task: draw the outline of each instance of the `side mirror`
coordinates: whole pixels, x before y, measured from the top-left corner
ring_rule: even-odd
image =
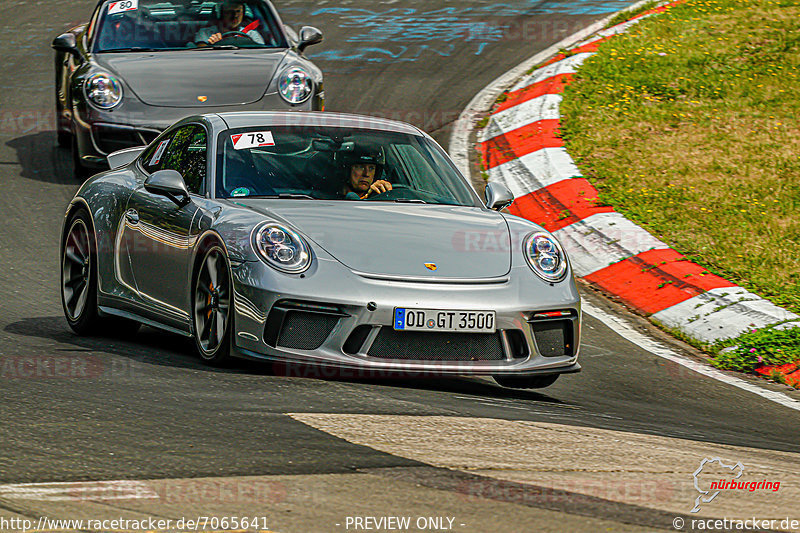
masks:
[[[486,205],[489,209],[491,209],[499,211],[509,206],[514,201],[514,197],[510,190],[504,185],[494,182],[487,184],[485,191]]]
[[[136,147],[119,150],[107,155],[107,160],[111,169],[117,169],[132,163],[147,147],[145,146],[139,146],[141,147]]]
[[[298,51],[302,52],[309,46],[323,42],[323,34],[319,29],[309,26],[304,26],[300,29],[299,36],[299,42],[297,46]]]
[[[58,36],[53,41],[51,45],[54,50],[72,54],[78,54],[76,38],[74,34],[69,32]]]
[[[181,174],[174,170],[165,169],[157,171],[148,177],[144,184],[145,189],[153,193],[162,195],[167,197],[180,207],[184,206],[190,202],[189,193]]]

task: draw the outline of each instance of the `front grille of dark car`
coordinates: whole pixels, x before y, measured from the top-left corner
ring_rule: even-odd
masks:
[[[105,154],[109,154],[122,149],[147,145],[159,135],[159,131],[151,130],[136,129],[131,127],[108,125],[100,124],[102,125],[95,124],[92,128],[92,135],[95,143],[100,151]]]
[[[575,352],[573,328],[574,319],[560,319],[554,320],[537,320],[531,322],[531,328],[538,350],[541,355],[546,357],[565,356],[573,355]]]
[[[303,350],[314,350],[319,348],[329,336],[341,318],[347,315],[336,307],[305,302],[283,301],[274,305],[268,317],[265,329],[264,340],[269,346]]]
[[[368,351],[368,356],[384,359],[416,360],[423,361],[499,361],[505,359],[500,333],[477,333],[397,331],[389,327],[382,327]]]

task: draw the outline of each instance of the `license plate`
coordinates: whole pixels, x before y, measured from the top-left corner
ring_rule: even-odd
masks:
[[[495,324],[495,311],[460,311],[427,309],[395,308],[393,329],[406,331],[475,332],[493,333],[496,329]]]

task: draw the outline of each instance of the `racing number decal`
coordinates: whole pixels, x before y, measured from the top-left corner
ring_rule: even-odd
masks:
[[[138,7],[138,0],[123,0],[119,1],[110,3],[108,9],[108,14],[123,13],[121,12],[136,10]]]
[[[231,138],[235,150],[239,150],[258,147],[269,146],[275,146],[275,144],[272,133],[269,131],[264,131],[260,132],[252,132],[232,135]]]
[[[167,139],[160,142],[157,149],[152,158],[148,166],[154,166],[159,163],[164,152],[171,139]]]

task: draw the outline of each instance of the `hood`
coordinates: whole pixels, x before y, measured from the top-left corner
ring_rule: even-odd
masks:
[[[212,107],[248,104],[260,100],[265,93],[277,67],[287,50],[272,51],[260,49],[256,50],[195,50],[125,53],[102,53],[94,55],[98,65],[121,78],[125,86],[133,92],[143,103],[154,106],[175,107]],[[205,102],[199,102],[198,96],[206,96]]]
[[[303,233],[311,242],[312,247],[316,244],[351,270],[377,275],[440,278],[491,278],[506,275],[510,269],[511,258],[509,230],[503,217],[499,213],[468,207],[374,203],[255,199],[249,200],[238,198],[235,202],[272,217],[277,217],[284,220]],[[426,262],[436,264],[436,271],[425,267]]]

